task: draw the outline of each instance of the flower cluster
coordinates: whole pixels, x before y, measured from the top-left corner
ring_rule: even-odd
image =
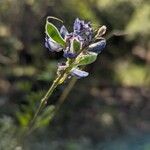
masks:
[[[106,31],[106,27],[104,26],[101,27],[96,34],[95,34],[90,22],[86,23],[84,21],[77,18],[74,23],[73,30],[73,32],[69,33],[65,26],[63,25],[59,32],[58,30],[54,25],[49,22],[47,22],[46,26],[46,30],[45,47],[49,49],[52,52],[57,52],[62,51],[64,52],[63,56],[68,60],[72,60],[74,61],[74,65],[72,67],[70,71],[70,75],[75,76],[78,78],[84,77],[88,76],[89,73],[81,70],[79,69],[80,67],[81,66],[89,64],[95,61],[97,57],[98,54],[104,49],[106,45],[106,41],[102,36]],[[60,63],[58,66],[58,73],[67,68],[69,64],[67,62],[65,63]],[[98,40],[97,42],[95,41]]]

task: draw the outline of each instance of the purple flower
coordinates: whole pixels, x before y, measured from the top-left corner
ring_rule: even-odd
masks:
[[[105,48],[106,44],[106,40],[102,40],[100,41],[90,45],[88,49],[88,51],[94,52],[100,54],[98,53],[102,53],[100,52]]]
[[[74,28],[73,26],[74,32],[74,34],[76,34],[82,38],[82,41],[83,39],[85,45],[91,41],[92,40],[93,30],[90,23],[88,23],[90,22],[86,23],[82,20],[80,20],[77,18],[74,23]]]
[[[46,30],[45,47],[49,49],[52,52],[58,52],[62,50],[63,50],[64,54],[62,55],[68,60],[66,62],[60,63],[58,65],[57,74],[59,75],[63,74],[63,79],[59,82],[62,83],[69,75],[69,77],[74,76],[78,78],[78,79],[89,76],[89,73],[85,71],[79,69],[80,66],[84,66],[93,63],[96,59],[98,54],[104,49],[106,45],[106,41],[102,36],[105,34],[106,30],[106,26],[102,26],[97,32],[98,33],[93,32],[90,22],[86,22],[77,18],[74,23],[73,28],[73,32],[69,33],[65,26],[64,25],[60,28],[60,32],[52,23],[47,22],[46,26]],[[92,43],[96,40],[100,40],[98,42],[94,43]],[[67,73],[64,71],[68,71]],[[69,60],[72,59],[72,61]]]
[[[65,50],[63,56],[66,58],[71,58],[69,59],[74,58],[78,55],[76,53],[72,52],[66,50],[66,52]]]
[[[60,34],[64,39],[66,42],[66,47],[64,48],[58,43],[54,41],[51,37],[46,36],[45,41],[45,47],[49,49],[52,52],[56,51],[57,52],[61,51],[63,48],[64,53],[64,57],[69,58],[75,58],[77,56],[77,52],[84,46],[86,45],[91,41],[92,37],[93,31],[91,27],[90,23],[86,23],[82,20],[80,20],[77,18],[74,23],[73,32],[69,33],[66,28],[65,26],[62,26],[60,30]],[[74,40],[75,40],[80,43],[79,49],[77,50],[74,49]]]
[[[50,51],[54,52],[54,51],[58,52],[62,50],[64,51],[64,55],[62,55],[66,58],[68,58],[72,59],[77,57],[79,51],[90,44],[92,39],[93,34],[93,30],[90,23],[89,22],[87,23],[82,20],[81,20],[78,18],[74,21],[73,32],[69,33],[65,26],[63,25],[60,30],[60,34],[64,40],[66,42],[64,47],[63,47],[58,43],[55,41],[50,37],[46,36],[45,41],[45,47],[49,49]],[[102,40],[100,41],[90,45],[88,49],[88,51],[95,52],[95,53],[99,53],[105,48],[106,44],[106,40]]]
[[[74,58],[77,56],[77,52],[75,49],[74,51],[73,43],[75,39],[76,41],[80,42],[80,49],[78,51],[81,49],[83,48],[81,47],[88,45],[89,43],[92,39],[93,30],[92,29],[90,23],[86,23],[82,20],[80,20],[77,18],[74,23],[73,31],[74,29],[74,31],[68,34],[68,31],[63,27],[65,26],[62,26],[61,33],[66,33],[62,35],[65,37],[65,38],[67,45],[66,49],[64,51],[64,57],[69,58]]]
[[[64,57],[69,58],[75,58],[77,56],[77,52],[80,50],[82,43],[79,38],[79,37],[71,33],[72,34],[67,35],[66,38],[67,46],[65,50],[64,51]],[[76,47],[75,46],[75,42],[77,44],[78,42],[79,46],[78,48]]]
[[[82,20],[81,20],[78,18],[77,18],[74,23],[74,28],[73,26],[74,32],[74,33],[78,33],[76,34],[83,32],[91,32],[92,30],[91,26],[89,22],[87,23],[86,23]]]
[[[47,48],[52,52],[56,51],[57,52],[58,52],[62,50],[62,47],[51,38],[46,36],[45,41],[45,47]]]
[[[69,33],[65,26],[63,25],[60,30],[60,33],[63,38],[65,38]]]
[[[80,70],[76,68],[73,68],[71,71],[71,75],[77,77],[78,79],[84,77],[86,77],[90,74],[88,72]]]

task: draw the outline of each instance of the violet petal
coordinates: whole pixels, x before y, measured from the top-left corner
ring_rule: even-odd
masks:
[[[79,78],[86,77],[90,74],[88,72],[80,70],[76,68],[71,70],[71,75],[76,77]]]
[[[102,40],[100,41],[90,45],[88,49],[88,51],[89,51],[97,53],[101,53],[101,51],[105,48],[106,44],[106,40]]]
[[[60,33],[63,38],[65,38],[65,36],[69,34],[69,33],[65,26],[63,25],[60,30]]]
[[[62,49],[62,47],[57,43],[49,37],[46,37],[45,40],[45,47],[47,48],[52,52],[56,51],[57,52],[61,51]]]

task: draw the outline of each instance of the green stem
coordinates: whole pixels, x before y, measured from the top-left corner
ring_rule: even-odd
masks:
[[[33,129],[34,125],[34,124],[38,116],[47,103],[48,99],[52,94],[53,92],[60,83],[61,79],[62,80],[64,81],[67,77],[69,73],[72,68],[73,61],[72,60],[68,60],[68,66],[53,82],[53,83],[45,95],[41,100],[40,104],[36,112],[35,113],[35,114],[30,124],[29,123],[29,127],[28,130],[30,134]]]
[[[38,116],[47,103],[48,102],[48,98],[52,95],[53,91],[55,90],[59,83],[59,82],[63,77],[65,73],[65,70],[63,73],[56,78],[53,82],[53,83],[45,95],[41,100],[40,104],[34,115],[34,116],[29,125],[28,128],[24,129],[24,130],[19,139],[18,140],[18,145],[24,145],[24,141],[25,137],[31,134],[34,128],[34,123],[35,123]]]
[[[72,90],[78,79],[74,77],[73,77],[66,88],[65,89],[61,95],[56,105],[55,112],[56,114],[57,112],[62,104],[63,104],[70,92]],[[84,69],[86,67],[84,66],[80,68]]]
[[[66,99],[66,98],[69,94],[72,89],[77,81],[77,78],[73,77],[66,88],[65,89],[58,100],[58,102],[57,102],[52,115],[51,120],[50,118],[49,123],[53,120],[59,110],[59,109]]]
[[[49,89],[45,95],[41,100],[40,104],[32,120],[29,126],[29,130],[32,130],[32,128],[39,114],[45,106],[47,103],[48,99],[52,94],[56,87],[58,86],[59,82],[63,76],[63,75],[59,76],[58,76]]]

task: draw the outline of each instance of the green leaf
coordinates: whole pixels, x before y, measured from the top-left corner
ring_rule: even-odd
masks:
[[[74,63],[78,66],[83,65],[87,65],[93,63],[97,58],[97,54],[93,52],[89,52],[85,54],[81,53],[76,59],[76,63]]]
[[[24,114],[20,112],[17,112],[16,115],[18,121],[21,126],[24,127],[28,125],[29,125],[29,124],[31,117],[30,113],[26,113]]]
[[[45,30],[45,31],[48,36],[49,37],[50,37],[56,42],[62,46],[64,47],[65,46],[65,42],[63,38],[61,36],[57,28],[51,23],[47,21],[46,23]]]
[[[79,51],[81,47],[81,43],[75,39],[73,41],[73,48],[74,52],[78,52]]]

